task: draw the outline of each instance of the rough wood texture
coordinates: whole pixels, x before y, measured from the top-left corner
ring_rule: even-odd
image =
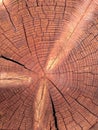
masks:
[[[98,0],[0,0],[0,130],[98,130]]]

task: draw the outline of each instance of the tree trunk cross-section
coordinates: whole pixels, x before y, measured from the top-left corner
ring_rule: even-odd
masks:
[[[98,0],[0,0],[0,130],[98,130]]]

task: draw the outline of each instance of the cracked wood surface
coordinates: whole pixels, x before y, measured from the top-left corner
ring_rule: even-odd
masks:
[[[98,130],[98,0],[0,0],[0,130]]]

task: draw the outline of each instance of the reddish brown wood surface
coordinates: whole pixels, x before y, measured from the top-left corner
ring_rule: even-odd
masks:
[[[0,130],[98,130],[98,0],[0,0]]]

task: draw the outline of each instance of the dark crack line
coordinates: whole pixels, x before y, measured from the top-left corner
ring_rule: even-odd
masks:
[[[44,7],[43,4],[41,6],[42,12],[45,16],[46,20],[47,18],[47,16],[43,7]],[[47,7],[47,6],[46,5],[46,7]],[[49,23],[49,20],[48,21]],[[47,30],[47,29],[46,28],[46,30]]]
[[[61,92],[52,81],[47,78],[53,85],[60,93],[65,100],[66,102],[69,106],[71,109],[71,105],[70,104]],[[79,105],[83,107],[93,115],[96,117],[96,116],[98,116],[93,113],[88,109],[84,106],[75,99],[74,100],[78,103],[79,103]],[[86,119],[79,111],[78,113],[82,115],[84,119]],[[86,121],[91,125],[88,121],[87,119]],[[69,109],[69,108],[67,109],[71,112]],[[79,124],[78,125],[82,128]],[[72,114],[71,113],[71,115],[72,115]]]
[[[4,6],[9,17],[11,23],[15,30],[16,32],[16,28],[14,24],[10,14],[4,2],[4,0],[2,0],[3,6]]]
[[[17,92],[18,93],[13,93],[15,94],[10,97],[11,98],[6,98],[0,102],[0,104],[6,100],[8,101],[9,100],[15,96],[17,96],[19,93],[20,95],[27,89],[24,89],[21,93]],[[19,99],[12,104],[16,104],[14,103],[17,102],[19,100],[21,99]],[[9,107],[6,108],[9,109]]]
[[[12,119],[18,109],[19,109],[20,105],[20,103],[12,113],[10,117],[9,116],[9,121]],[[2,118],[7,115],[8,112],[6,112],[2,117]],[[11,122],[10,121],[7,127],[8,128],[10,126]],[[7,123],[5,122],[3,122],[2,129],[4,125],[5,124]]]
[[[50,122],[50,130],[52,130],[51,121]]]
[[[58,88],[59,87],[55,87],[57,86],[48,78],[47,78],[50,82],[56,89],[61,95],[64,99],[70,108],[71,106],[65,97],[62,93]]]
[[[1,29],[3,33],[0,33],[13,45],[19,52],[19,50],[14,44],[8,37],[5,33],[4,29],[0,26]],[[19,56],[20,58],[19,54],[15,53]]]
[[[66,11],[66,0],[65,1],[64,10],[63,15],[63,19]]]
[[[94,130],[94,128],[97,124],[98,122],[97,121],[88,129],[91,130],[92,130],[93,127],[93,130]]]
[[[51,96],[49,92],[51,102],[53,113],[54,121],[56,130],[59,130],[58,126],[58,122],[56,114],[55,108],[52,97]]]
[[[98,106],[98,104],[94,102],[92,98],[89,97],[83,93],[83,96],[87,99],[88,99],[96,106]],[[94,97],[93,96],[93,98],[94,98]]]
[[[25,66],[24,65],[14,60],[9,58],[2,55],[1,54],[0,58],[2,58],[9,61],[13,62],[21,66]]]
[[[82,113],[77,110],[77,111],[84,119],[84,121],[85,119],[87,123],[91,126],[91,124],[83,114],[84,113]]]
[[[34,47],[36,56],[39,64],[44,74],[45,74],[44,70],[41,64],[37,53],[37,49],[35,44],[34,42]]]
[[[78,104],[84,108],[90,113],[94,116],[98,118],[98,116],[86,107],[82,104],[76,99],[74,99]]]
[[[87,58],[88,58],[93,55],[97,53],[98,51],[98,50],[97,48],[94,52],[90,52],[90,53],[86,55],[81,58],[79,58],[73,61],[70,61],[70,63],[75,63]],[[93,57],[92,58],[93,60]]]
[[[66,130],[68,130],[66,124],[63,116],[59,110],[59,113],[62,119]]]
[[[86,107],[78,101],[78,99],[80,95],[79,95],[77,99],[74,98],[70,95],[68,94],[72,99],[74,99],[74,101],[75,101],[81,106],[91,113],[93,116],[98,117],[97,115],[92,112]],[[83,114],[78,111],[77,112],[81,115],[82,115],[83,118],[91,125],[91,124],[83,115]],[[69,112],[71,113],[70,109]],[[84,95],[84,97],[85,97],[85,96]],[[81,128],[82,128],[82,127],[81,126]]]
[[[33,70],[31,70],[24,65],[17,61],[9,58],[2,55],[1,54],[0,58],[10,61],[21,66],[30,71],[31,71]],[[35,74],[36,72],[33,71]]]
[[[25,117],[25,112],[27,108],[27,105],[26,107],[24,103],[28,100],[29,96],[29,94],[27,95],[25,100],[23,100],[23,103],[19,105],[19,107],[18,108],[20,107],[21,109],[24,105],[25,107],[23,112],[23,116],[20,122],[20,124],[18,128],[20,130],[20,128],[22,124],[23,120]],[[18,110],[17,108],[16,111],[12,114],[11,118],[12,118],[17,110]],[[9,127],[10,125],[10,124],[13,122],[10,122]]]
[[[80,127],[81,129],[82,130],[83,130],[83,127],[75,120],[71,111],[69,110],[70,113],[72,118],[76,125]]]
[[[77,122],[74,118],[72,112],[68,109],[69,112],[72,118],[76,125],[78,125],[81,129],[82,130],[83,130],[83,127],[78,123]],[[68,130],[66,124],[64,120],[64,118],[60,111],[59,110],[59,114],[60,114],[65,126],[66,130]]]
[[[39,6],[39,1],[37,0],[36,1],[37,6]]]
[[[16,108],[12,114],[9,119],[9,122],[12,118],[12,116],[13,118],[15,114],[18,109],[19,109],[20,105],[20,103],[17,108]],[[10,122],[7,127],[9,127],[11,123],[12,122]]]
[[[15,110],[15,112],[13,112],[13,113],[9,120],[11,120],[11,119],[14,115],[15,113],[21,105],[21,108],[23,106],[25,101],[29,98],[29,94],[27,95],[25,100],[22,101],[24,102],[20,105],[18,105],[18,106]],[[10,107],[15,105],[20,101],[21,97],[18,99],[18,100],[8,107],[6,108],[7,110],[11,108]],[[7,113],[6,113],[1,117],[3,118]],[[9,127],[11,123],[11,121],[8,126]],[[21,95],[24,91],[21,93],[20,93]],[[15,94],[15,96],[16,96],[16,95]],[[31,110],[32,110],[32,109],[31,108]]]
[[[29,14],[32,19],[33,23],[34,26],[34,18],[30,11],[27,1],[25,1],[25,4]]]
[[[32,55],[32,54],[29,44],[27,36],[26,29],[24,23],[23,18],[22,16],[22,21],[23,29],[25,37],[25,38],[27,45],[28,48],[31,55]]]
[[[25,117],[26,106],[22,114],[23,116],[21,120],[19,125],[18,130],[22,130],[20,129],[22,124]]]
[[[84,115],[77,110],[77,112],[88,122],[91,126],[91,123],[86,119]],[[67,94],[78,103],[79,103],[79,106],[80,104],[77,99],[74,99],[71,95]],[[73,116],[70,110],[68,109],[72,117],[73,119]],[[88,110],[85,106],[81,105],[83,108],[84,106],[86,110]],[[81,128],[82,130],[82,127],[77,123]],[[80,94],[78,97],[79,99]],[[97,115],[92,114],[95,116]],[[89,112],[91,113],[90,110]],[[85,97],[85,96],[84,95],[84,97]]]
[[[19,99],[14,102],[4,110],[9,110],[10,108],[18,103],[19,103],[20,99],[22,102],[21,98],[21,96]],[[22,105],[17,105],[19,106],[15,109],[15,112],[13,112],[12,116],[8,119],[11,120],[11,119],[14,115],[15,113],[18,109],[20,106],[23,106],[25,101],[24,100]],[[17,93],[11,97],[12,98],[15,96],[17,96],[17,94],[23,95],[22,94],[26,89],[27,91],[27,88],[25,89],[20,93]],[[2,119],[5,115],[6,117],[7,112],[2,116]],[[26,101],[27,99],[29,95],[29,93],[26,97]],[[10,122],[8,126],[10,126],[11,122]],[[10,98],[9,99],[7,100],[10,100]]]
[[[30,108],[31,116],[33,112],[34,114],[33,105],[33,101],[30,107],[32,108]],[[31,127],[32,129],[33,127],[34,124],[32,123],[35,121],[32,115],[31,117],[31,122],[32,120]]]

